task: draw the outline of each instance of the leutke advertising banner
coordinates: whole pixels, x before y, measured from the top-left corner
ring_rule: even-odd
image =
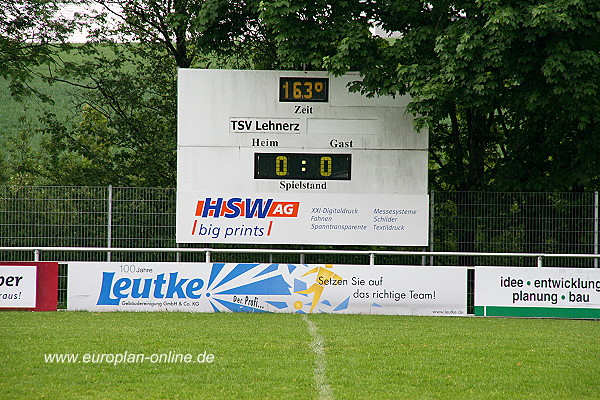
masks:
[[[251,312],[326,313],[457,316],[466,315],[466,269],[461,267],[426,267],[283,264],[190,263],[69,263],[68,276],[68,309],[96,311],[180,311],[203,312]]]
[[[600,318],[600,270],[591,268],[534,268],[512,267],[477,267],[475,271],[475,315],[486,316],[550,317],[569,318]]]

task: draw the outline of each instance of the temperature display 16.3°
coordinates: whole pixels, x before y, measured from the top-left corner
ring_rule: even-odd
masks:
[[[328,102],[329,84],[329,78],[307,77],[301,78],[281,77],[279,79],[279,102]]]

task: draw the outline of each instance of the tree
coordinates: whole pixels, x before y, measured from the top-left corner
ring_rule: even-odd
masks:
[[[34,68],[54,63],[56,50],[64,46],[66,38],[71,34],[75,27],[73,22],[57,16],[59,6],[57,2],[49,0],[24,0],[20,1],[8,0],[0,0],[0,76],[10,82],[11,94],[18,98],[34,93],[43,99],[49,99],[29,84],[32,77],[38,73]]]
[[[51,155],[53,162],[48,165],[47,176],[54,179],[56,184],[85,185],[89,184],[131,186],[174,186],[176,172],[176,68],[169,57],[156,48],[142,45],[99,44],[85,44],[79,50],[86,53],[82,61],[64,65],[61,75],[81,86],[73,95],[81,112],[79,119],[65,121],[50,113],[44,117],[45,150]]]
[[[280,57],[291,66],[307,64],[314,68],[324,68],[336,74],[358,69],[364,79],[351,87],[369,95],[410,94],[413,99],[409,110],[417,115],[419,126],[430,130],[431,179],[433,187],[462,190],[482,189],[521,190],[577,190],[598,188],[598,135],[600,112],[600,3],[594,0],[514,0],[510,1],[471,0],[458,3],[446,0],[418,1],[278,1],[261,3],[261,16],[276,38]],[[372,35],[369,30],[374,26],[399,34],[399,39],[388,39]]]
[[[83,120],[73,123],[61,121],[53,114],[46,115],[46,149],[53,154],[48,176],[54,176],[60,184],[87,184],[91,182],[129,186],[174,186],[176,174],[176,90],[177,68],[208,65],[231,65],[247,67],[259,62],[262,67],[269,67],[272,59],[267,58],[269,43],[257,23],[256,13],[242,3],[218,0],[100,0],[101,11],[90,16],[87,23],[96,27],[89,42],[76,48],[82,56],[72,62],[64,62],[53,71],[52,78],[61,81],[67,81],[80,88],[76,94],[80,108],[84,107]],[[85,122],[91,117],[96,124],[89,125]],[[97,167],[97,175],[91,172]]]

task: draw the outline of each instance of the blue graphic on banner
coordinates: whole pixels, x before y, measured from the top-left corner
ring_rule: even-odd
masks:
[[[291,294],[289,290],[290,286],[284,281],[281,275],[268,278],[261,281],[251,283],[224,291],[216,293],[220,295],[230,294],[251,295],[289,295]]]
[[[267,274],[271,272],[277,271],[278,267],[278,264],[273,264],[269,266],[255,276],[256,277]]]
[[[214,287],[215,288],[219,287],[240,276],[251,270],[260,264],[237,264],[229,274]]]
[[[288,303],[283,301],[267,301],[265,302],[271,305],[272,305],[278,309],[284,309],[288,307]]]
[[[349,304],[350,297],[348,297],[337,306],[334,310],[334,311],[338,311],[347,309]]]
[[[211,286],[215,279],[221,271],[225,265],[224,263],[214,263],[211,270],[211,274],[209,279],[208,286],[209,287]]]
[[[307,284],[304,282],[297,279],[294,279],[294,292],[296,292],[305,291],[307,288]],[[309,296],[306,294],[302,293],[303,296]]]
[[[338,304],[333,304],[330,298],[322,299],[320,295],[328,293],[327,287],[319,283],[323,278],[322,274],[338,277],[333,274],[330,265],[321,268],[318,276],[314,277],[315,270],[306,265],[282,264],[232,264],[214,263],[211,269],[205,296],[213,311],[220,312],[226,311],[237,312],[292,312],[296,313],[333,312],[345,310],[349,307],[349,297]]]

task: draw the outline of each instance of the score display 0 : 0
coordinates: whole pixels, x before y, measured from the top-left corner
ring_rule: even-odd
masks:
[[[351,180],[351,154],[325,154],[303,153],[255,153],[254,162],[254,179],[294,179],[317,180]]]

